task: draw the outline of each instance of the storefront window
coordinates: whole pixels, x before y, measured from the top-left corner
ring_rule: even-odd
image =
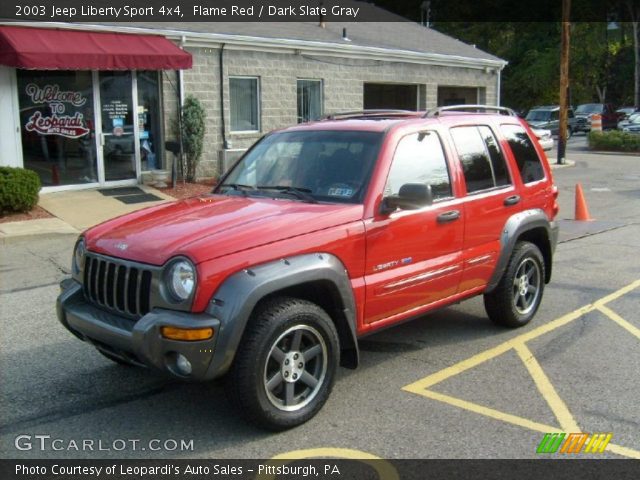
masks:
[[[40,177],[43,186],[55,186],[98,182],[97,161],[95,142],[94,109],[91,72],[85,71],[39,71],[19,70],[17,74],[20,111],[20,123],[24,160],[24,167],[36,171]]]
[[[162,159],[163,149],[161,144],[160,115],[159,78],[158,72],[154,71],[137,71],[137,78],[138,102],[138,124],[141,160],[141,170],[145,170],[161,169],[163,164]]]

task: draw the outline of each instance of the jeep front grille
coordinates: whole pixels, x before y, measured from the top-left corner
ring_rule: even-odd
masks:
[[[115,259],[109,259],[87,255],[84,268],[84,294],[87,299],[104,308],[138,318],[144,315],[150,311],[150,300],[152,273],[141,265],[134,266],[129,263],[122,263]]]

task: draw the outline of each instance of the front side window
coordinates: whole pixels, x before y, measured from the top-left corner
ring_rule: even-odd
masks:
[[[322,115],[322,80],[297,80],[297,115],[298,123],[302,123],[319,119]]]
[[[258,78],[252,77],[232,77],[229,79],[230,99],[231,131],[260,131],[259,118],[259,83]]]
[[[504,157],[490,128],[485,126],[471,126],[467,127],[458,127],[451,129],[451,134],[462,165],[467,189],[467,193],[471,193],[503,186],[510,185],[510,181]]]
[[[361,203],[367,188],[370,176],[378,154],[383,134],[378,132],[360,131],[313,131],[309,130],[277,133],[266,136],[247,153],[218,188],[217,193],[256,196],[276,196],[297,197],[301,199],[306,195],[308,200],[346,203]]]
[[[535,148],[525,129],[521,126],[516,125],[504,124],[501,129],[507,140],[516,161],[523,183],[530,183],[543,179],[545,176],[541,161]]]
[[[451,182],[444,152],[438,134],[432,131],[427,131],[408,135],[402,138],[397,146],[385,189],[385,196],[398,194],[400,189],[404,184],[413,183],[423,183],[431,186],[434,200],[452,197]]]

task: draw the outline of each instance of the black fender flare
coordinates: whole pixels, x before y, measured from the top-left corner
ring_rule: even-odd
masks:
[[[281,259],[246,268],[229,276],[213,294],[206,311],[211,315],[220,320],[217,342],[211,367],[216,372],[211,372],[215,377],[224,374],[231,366],[251,314],[258,302],[270,294],[295,286],[318,281],[330,282],[340,296],[343,319],[333,318],[340,335],[342,364],[353,369],[357,366],[359,357],[356,332],[356,315],[355,300],[346,268],[340,260],[333,255],[325,253],[311,253]],[[337,325],[341,321],[347,325]]]
[[[489,293],[496,288],[507,266],[510,259],[517,240],[524,234],[535,229],[542,228],[546,231],[546,238],[549,243],[549,252],[552,256],[557,243],[558,233],[558,227],[556,221],[550,221],[544,211],[540,209],[529,209],[512,215],[506,222],[500,236],[500,251],[494,272],[484,292]],[[550,266],[548,267],[546,282],[550,281],[551,271]],[[552,263],[550,257],[549,266]]]

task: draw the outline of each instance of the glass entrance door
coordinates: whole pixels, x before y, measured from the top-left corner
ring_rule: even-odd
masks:
[[[99,89],[102,133],[101,142],[105,182],[138,179],[138,145],[134,125],[133,76],[132,71],[106,71],[99,73]]]

